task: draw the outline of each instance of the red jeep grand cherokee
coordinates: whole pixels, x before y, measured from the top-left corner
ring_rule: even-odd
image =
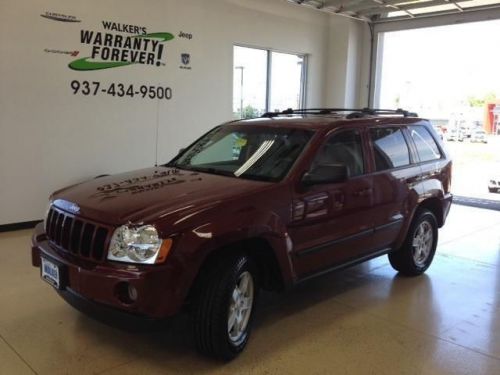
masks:
[[[431,265],[438,239],[438,228],[443,226],[451,205],[451,161],[430,123],[407,111],[324,109],[309,109],[269,113],[258,119],[236,121],[216,127],[184,150],[167,165],[99,178],[57,191],[51,196],[49,209],[44,223],[37,226],[33,237],[32,264],[41,268],[41,276],[69,301],[79,301],[101,309],[105,306],[144,317],[159,318],[171,316],[186,306],[191,314],[197,345],[202,353],[229,360],[243,350],[248,341],[259,288],[280,290],[321,274],[387,254],[392,266],[403,275],[420,275]]]

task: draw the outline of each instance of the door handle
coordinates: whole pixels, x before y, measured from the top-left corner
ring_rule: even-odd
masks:
[[[359,190],[353,192],[352,195],[356,197],[362,197],[367,196],[371,194],[373,190],[372,188],[367,188]]]
[[[413,184],[419,182],[423,179],[422,176],[411,176],[413,177],[404,178],[403,177],[402,182],[409,184]]]

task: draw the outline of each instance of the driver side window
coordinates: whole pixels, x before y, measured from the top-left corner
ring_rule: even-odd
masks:
[[[311,166],[311,171],[322,165],[342,165],[347,166],[348,176],[352,177],[364,174],[364,162],[362,146],[361,135],[358,130],[343,130],[334,134],[322,145]]]

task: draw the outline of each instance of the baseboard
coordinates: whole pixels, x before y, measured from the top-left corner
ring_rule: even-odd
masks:
[[[0,233],[3,232],[15,231],[20,230],[33,228],[39,223],[43,221],[41,220],[36,220],[34,221],[29,221],[17,223],[15,223],[0,225]]]

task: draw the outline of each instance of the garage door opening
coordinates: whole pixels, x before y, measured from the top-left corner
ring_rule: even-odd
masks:
[[[374,103],[381,108],[402,108],[416,112],[422,117],[430,119],[454,159],[454,170],[453,191],[456,196],[477,199],[500,201],[500,20],[409,30],[380,33],[378,39],[378,73]]]

